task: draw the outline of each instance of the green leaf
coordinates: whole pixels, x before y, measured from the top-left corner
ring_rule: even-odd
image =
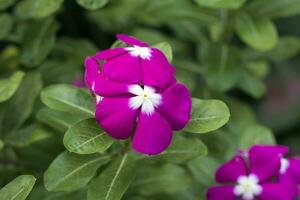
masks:
[[[75,190],[85,186],[94,176],[98,168],[102,165],[106,164],[110,160],[110,156],[97,154],[91,155],[81,155],[64,152],[57,157],[50,165],[46,171],[44,175],[44,185],[48,191],[66,191]]]
[[[172,48],[170,44],[166,42],[161,42],[163,43],[159,43],[152,46],[154,48],[156,48],[163,52],[166,57],[171,64],[173,57]]]
[[[39,121],[49,126],[54,129],[64,133],[68,130],[67,129],[75,124],[80,121],[86,118],[85,116],[75,115],[70,115],[70,114],[66,112],[58,111],[46,108],[43,108],[38,112],[36,118],[37,116],[38,121]]]
[[[172,143],[169,148],[158,155],[154,156],[144,156],[139,159],[147,160],[162,161],[176,163],[185,163],[190,160],[196,157],[206,155],[208,150],[207,149],[206,145],[200,140],[196,138],[186,138],[180,135],[175,134]]]
[[[42,140],[51,136],[51,133],[46,129],[40,125],[36,124],[32,124],[13,133],[9,135],[8,136],[5,140],[8,143],[18,147],[22,147],[27,146],[38,141]]]
[[[215,184],[215,173],[220,164],[217,160],[212,157],[207,156],[203,157],[199,157],[188,162],[188,167],[191,172],[197,181],[202,184],[207,186],[211,186]]]
[[[162,193],[172,193],[180,191],[185,191],[191,183],[191,180],[187,172],[181,167],[176,165],[170,164],[166,164],[162,166],[153,166],[139,167],[138,169],[136,178],[132,184],[130,188],[135,192],[139,193],[143,195],[150,195]]]
[[[264,83],[258,78],[253,75],[250,74],[246,72],[244,74],[243,72],[242,78],[239,82],[239,83],[238,87],[240,88],[248,94],[254,98],[260,98],[264,95],[266,91],[266,87]]]
[[[126,191],[133,179],[134,179],[136,170],[135,169],[135,163],[134,159],[127,154],[117,159],[105,168],[101,173],[91,184],[88,190],[87,200],[120,200]]]
[[[68,131],[65,133],[63,141],[66,148],[71,152],[77,153],[80,154],[90,154],[99,152],[102,153],[105,151],[113,144],[114,140],[105,133],[99,126],[96,122],[94,118],[93,119],[89,119],[83,120],[70,127]]]
[[[51,51],[54,46],[56,38],[56,33],[58,29],[58,23],[54,20],[51,18],[47,18],[47,19],[40,21],[35,22],[30,24],[27,28],[24,34],[24,38],[23,40],[22,47],[21,62],[25,65],[31,67],[36,66],[40,64],[44,61]]]
[[[299,0],[275,0],[277,1],[271,0],[255,0],[257,1],[252,1],[247,8],[254,16],[263,17],[273,18],[282,17],[289,17],[300,14],[300,7]]]
[[[0,152],[2,150],[5,145],[3,141],[1,139],[0,141]]]
[[[12,29],[13,27],[13,19],[9,14],[3,13],[5,14],[0,14],[0,28],[1,26],[0,33],[0,40],[2,40],[6,38]]]
[[[51,15],[58,10],[63,2],[63,0],[38,0],[40,1],[32,0],[22,0],[21,2],[17,4],[15,11],[16,16],[22,20],[32,18],[43,18],[48,16]]]
[[[54,85],[50,86],[43,90],[41,94],[41,98],[42,102],[50,108],[56,110],[63,111],[71,113],[75,113],[80,114],[83,116],[92,117],[94,116],[94,103],[93,99],[89,94],[89,93],[81,89],[76,88],[70,85],[58,84],[59,85]]]
[[[19,86],[22,81],[25,74],[21,71],[17,71],[11,76],[7,79],[4,79],[0,80],[0,102],[6,101],[7,100],[15,93]]]
[[[256,61],[252,61],[245,64],[247,65],[245,65],[250,72],[256,77],[261,78],[263,78],[268,74],[270,67],[268,62],[264,60],[258,60]]]
[[[11,6],[12,5],[17,1],[15,0],[0,0],[0,10],[3,10]]]
[[[30,175],[21,175],[3,187],[0,191],[0,200],[25,200],[27,196],[28,196],[34,185],[36,180],[35,177],[34,177]]]
[[[202,100],[194,98],[192,100],[192,108],[191,117],[190,121],[186,127],[185,130],[186,131],[194,133],[204,133],[212,131],[218,129],[228,122],[230,116],[230,112],[226,104],[221,101],[217,100]]]
[[[198,5],[211,8],[223,8],[232,9],[236,9],[240,7],[244,4],[246,0],[195,0]]]
[[[271,20],[266,18],[259,18],[255,19],[246,13],[240,13],[236,18],[235,25],[235,29],[239,37],[247,44],[251,47],[258,50],[262,51],[266,51],[271,49],[277,44],[278,40],[278,36],[277,31],[275,26]]]
[[[31,114],[33,110],[34,105],[42,87],[42,83],[40,74],[36,72],[30,72],[25,75],[19,87],[11,99],[3,104],[1,110],[6,117],[2,118],[2,122],[0,118],[0,129],[1,129],[0,133],[7,135],[12,132],[18,129],[26,120]]]
[[[242,136],[240,140],[239,148],[243,149],[247,149],[251,147],[252,145],[257,144],[275,144],[276,142],[271,130],[263,126],[255,124],[248,127],[245,130],[242,134]]]
[[[106,5],[109,1],[110,0],[76,0],[78,4],[87,9],[94,10],[98,9]]]

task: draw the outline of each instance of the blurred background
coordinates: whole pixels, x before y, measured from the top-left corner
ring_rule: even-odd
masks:
[[[49,84],[66,83],[82,87],[84,68],[83,63],[86,56],[118,44],[115,37],[115,33],[123,33],[131,35],[152,45],[163,42],[172,58],[172,63],[177,69],[177,79],[187,85],[194,96],[203,99],[221,99],[227,103],[231,112],[231,120],[226,126],[215,132],[199,136],[208,147],[209,155],[221,162],[232,156],[237,149],[246,148],[255,143],[277,143],[289,146],[293,155],[300,155],[300,4],[300,0],[179,0],[26,0],[0,0],[0,144],[0,187],[21,172],[28,172],[41,176],[57,154],[63,150],[62,134],[68,126],[55,120],[54,114],[46,111],[40,100],[40,91]],[[195,176],[204,191],[209,184],[203,180],[203,173],[214,173],[203,170],[196,162],[190,165],[191,173]],[[36,196],[41,193],[35,192],[31,199],[44,199]],[[198,162],[211,162],[204,159]],[[10,92],[5,91],[8,87]]]

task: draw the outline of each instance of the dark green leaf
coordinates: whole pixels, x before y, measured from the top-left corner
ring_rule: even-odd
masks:
[[[3,10],[11,6],[12,5],[17,1],[15,0],[0,0],[0,10]]]
[[[246,0],[195,0],[198,5],[203,6],[211,8],[223,8],[232,9],[236,9],[242,6],[243,4]]]
[[[0,33],[0,40],[2,40],[6,38],[12,29],[13,25],[13,19],[9,14],[3,13],[5,14],[0,14],[0,28],[1,26]]]
[[[127,154],[117,159],[105,168],[101,173],[91,184],[88,190],[87,200],[121,200],[122,197],[135,176],[135,163],[134,159]]]
[[[66,191],[75,190],[85,186],[94,176],[98,168],[102,165],[106,164],[110,160],[110,156],[97,154],[91,155],[81,155],[64,152],[57,157],[51,164],[44,174],[44,184],[47,190],[52,191]]]
[[[96,122],[95,119],[87,119],[79,122],[69,128],[64,137],[63,141],[66,148],[71,152],[77,153],[80,154],[90,154],[94,153],[99,152],[101,153],[105,151],[113,144],[114,140],[105,133],[99,126]]]
[[[41,98],[44,104],[48,106],[50,108],[56,110],[63,111],[71,113],[75,113],[83,115],[90,117],[94,117],[94,102],[92,97],[85,91],[81,89],[75,88],[74,86],[68,85],[60,84],[58,85],[54,85],[50,86],[43,90],[41,94]]]
[[[28,196],[34,185],[36,180],[35,177],[34,177],[30,175],[21,175],[13,180],[13,181],[9,183],[0,190],[0,200],[25,200],[27,196]]]
[[[109,1],[110,0],[76,0],[78,4],[87,9],[94,10],[98,9],[106,5]]]
[[[188,124],[185,129],[185,131],[196,133],[204,133],[212,131],[218,129],[228,122],[230,116],[230,112],[226,104],[221,101],[217,100],[202,100],[194,98],[192,100],[192,109],[190,122]]]
[[[277,31],[275,26],[271,20],[266,18],[259,18],[255,19],[246,13],[240,13],[236,18],[235,25],[235,29],[240,38],[247,44],[251,47],[258,50],[265,51],[272,49],[277,43],[278,42],[278,38]]]
[[[11,76],[7,79],[4,79],[0,80],[0,102],[6,101],[7,100],[15,93],[19,86],[21,82],[22,81],[25,74],[23,72],[19,71],[17,71]]]

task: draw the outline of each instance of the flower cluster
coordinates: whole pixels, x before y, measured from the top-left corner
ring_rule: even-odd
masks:
[[[216,171],[216,181],[223,185],[209,188],[207,195],[207,200],[237,200],[235,199],[252,200],[256,199],[265,200],[295,200],[299,195],[298,183],[300,185],[300,159],[294,158],[285,158],[288,153],[288,148],[283,146],[261,145],[254,145],[249,150],[240,152],[240,153],[224,164]]]
[[[136,39],[122,34],[118,34],[117,38],[131,46],[127,47],[121,47],[105,50],[98,53],[94,56],[87,57],[85,63],[86,70],[85,75],[85,81],[91,92],[96,98],[96,120],[107,133],[114,138],[119,139],[128,139],[134,132],[132,145],[136,151],[147,154],[158,154],[167,148],[171,141],[173,135],[172,131],[182,129],[188,123],[191,110],[191,101],[190,94],[187,88],[182,84],[177,83],[174,74],[176,70],[168,61],[163,53],[159,50],[151,47],[147,44]]]

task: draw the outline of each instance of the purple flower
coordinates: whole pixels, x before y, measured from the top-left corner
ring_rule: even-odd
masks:
[[[95,60],[103,60],[105,61],[102,66],[101,72],[107,75],[110,80],[117,82],[132,84],[137,84],[141,83],[144,85],[165,89],[170,86],[174,84],[176,80],[173,75],[175,72],[175,68],[171,65],[170,65],[165,56],[161,51],[156,48],[150,48],[147,44],[136,39],[122,34],[118,34],[117,37],[120,40],[132,46],[128,47],[122,47],[105,50],[100,52],[95,55]]]
[[[139,152],[151,155],[160,153],[168,147],[171,141],[173,135],[172,131],[183,129],[188,122],[190,117],[191,107],[191,98],[188,89],[182,84],[178,84],[173,76],[175,70],[168,62],[163,54],[157,49],[148,47],[146,43],[141,42],[136,39],[123,35],[118,35],[118,39],[135,46],[124,48],[117,48],[103,51],[94,56],[87,57],[85,64],[86,68],[85,81],[91,92],[96,98],[96,120],[107,133],[114,138],[119,139],[128,139],[133,133],[133,140],[132,144],[134,149]],[[100,73],[98,61],[103,59],[105,60],[101,67]]]
[[[210,187],[207,196],[208,200],[235,200],[241,198],[245,200],[261,199],[262,200],[290,200],[295,199],[295,191],[297,188],[295,184],[289,179],[285,178],[281,180],[276,180],[276,177],[281,168],[282,164],[281,157],[288,152],[288,148],[281,146],[255,145],[246,152],[242,152],[244,156],[239,155],[222,165],[216,172],[216,181],[226,185]]]

